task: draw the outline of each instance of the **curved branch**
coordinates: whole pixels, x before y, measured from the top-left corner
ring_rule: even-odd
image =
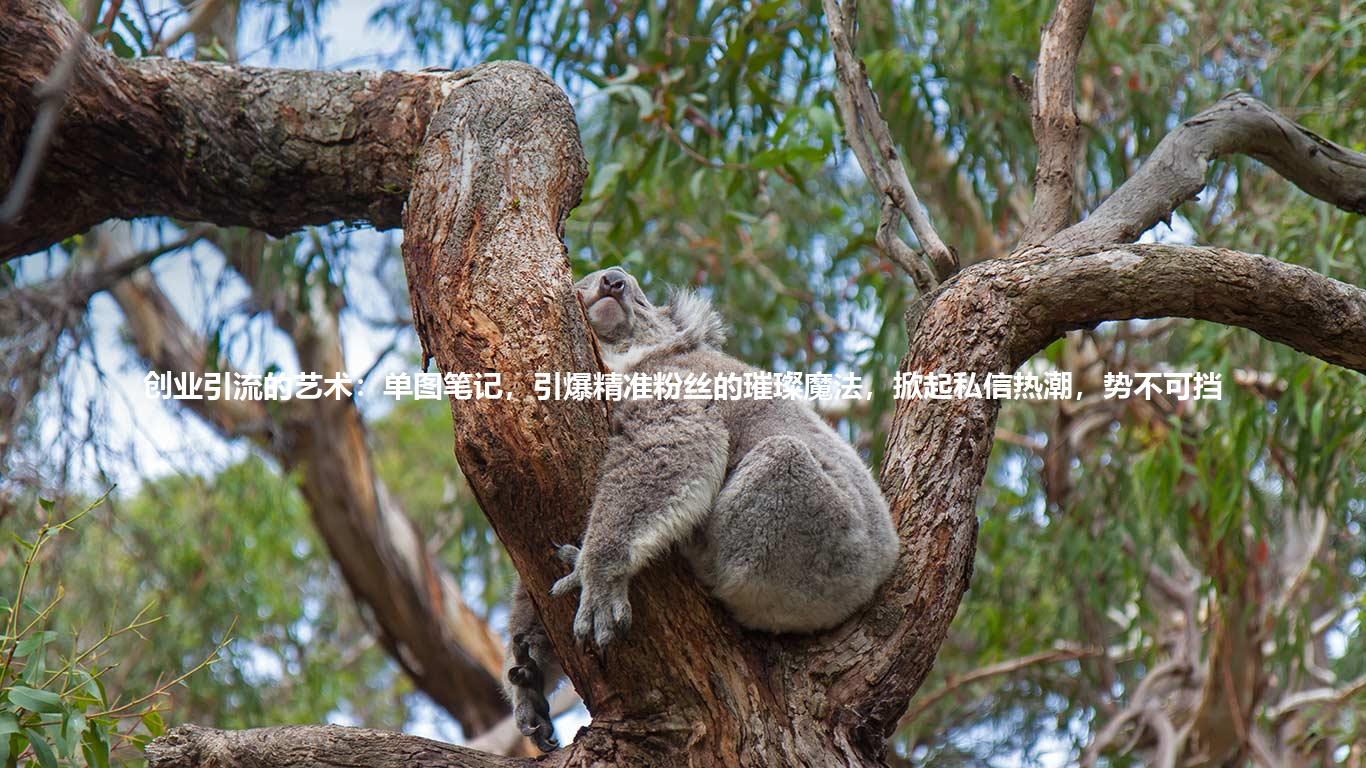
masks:
[[[1163,138],[1140,169],[1084,220],[1049,239],[1045,245],[1055,249],[1070,249],[1131,241],[1159,222],[1167,219],[1181,203],[1194,199],[1204,186],[1210,163],[1218,157],[1241,153],[1259,160],[1309,194],[1351,213],[1366,214],[1366,157],[1321,137],[1293,122],[1250,95],[1235,92],[1186,122]]]
[[[1260,256],[1220,248],[1161,245],[1118,245],[1080,253],[1069,263],[1059,263],[1054,255],[1040,262],[1026,258],[1008,272],[1010,282],[1029,286],[1017,300],[1030,304],[1013,349],[1019,363],[1066,331],[1103,321],[1176,316],[1242,327],[1333,364],[1366,373],[1366,291],[1322,275],[1310,269]]]
[[[1053,250],[980,263],[956,275],[909,315],[911,346],[901,372],[1009,373],[1068,330],[1108,320],[1178,316],[1240,326],[1330,362],[1366,373],[1366,292],[1298,266],[1224,249],[1155,245],[1122,245],[1080,252]],[[842,706],[842,721],[854,737],[875,745],[893,730],[910,697],[923,682],[970,580],[977,530],[975,503],[990,452],[999,401],[972,398],[940,400],[898,399],[882,471],[883,488],[890,501],[903,544],[901,560],[892,580],[859,620],[820,640],[823,650],[812,660],[811,675],[831,678],[830,698]]]
[[[56,0],[0,0],[0,49],[6,53],[0,81],[0,190],[7,189],[21,165],[26,141],[42,108],[39,87],[73,38],[81,45],[49,151],[16,222],[0,226],[0,261],[47,247],[107,219],[158,215],[228,225],[245,225],[277,235],[311,224],[364,220],[381,229],[399,226],[417,150],[432,112],[456,87],[450,74],[325,72],[239,67],[156,58],[121,60],[98,48]]]
[[[1032,90],[1032,127],[1038,150],[1033,207],[1030,220],[1021,239],[1021,245],[1033,245],[1042,242],[1065,227],[1070,218],[1080,142],[1080,123],[1074,106],[1076,63],[1094,8],[1094,0],[1060,0],[1042,34],[1038,63]]]

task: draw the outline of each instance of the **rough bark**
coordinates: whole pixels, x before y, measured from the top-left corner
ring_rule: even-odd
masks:
[[[702,599],[676,563],[663,563],[647,571],[631,595],[638,617],[629,640],[602,664],[566,642],[572,601],[544,602],[549,557],[526,562],[523,575],[536,583],[543,612],[595,719],[574,743],[541,761],[546,765],[574,765],[584,762],[623,765],[879,765],[885,740],[928,671],[969,580],[976,533],[975,498],[985,469],[999,403],[992,400],[899,400],[882,476],[905,544],[895,578],[863,613],[828,635],[813,638],[771,637],[737,630],[719,609]],[[959,274],[930,296],[912,321],[912,343],[902,371],[1008,373],[1068,330],[1105,320],[1167,316],[1190,317],[1241,326],[1333,362],[1366,371],[1366,293],[1303,268],[1233,251],[1181,246],[1127,245],[1077,252],[1037,253],[981,263]],[[513,502],[537,506],[503,508],[501,499],[485,507],[513,550],[536,556],[528,541],[542,534],[554,541],[563,525],[542,497]],[[438,360],[453,352],[458,333],[431,338]],[[486,426],[506,432],[525,422],[504,422]],[[488,472],[518,470],[485,459]]]
[[[1030,220],[1020,241],[1024,246],[1040,243],[1066,226],[1071,217],[1075,178],[1081,146],[1080,123],[1074,104],[1076,63],[1094,9],[1094,0],[1064,0],[1059,2],[1048,24],[1044,27],[1032,93],[1032,127],[1038,150],[1035,180],[1035,194]]]
[[[10,187],[40,103],[35,91],[74,38],[81,50],[45,161],[17,222],[0,226],[0,261],[47,247],[107,219],[160,215],[224,225],[246,225],[278,235],[306,225],[365,220],[380,229],[398,226],[412,176],[412,165],[430,115],[452,87],[445,74],[293,71],[230,66],[156,58],[120,60],[99,49],[58,3],[0,0],[0,51],[0,190]]]
[[[901,367],[902,372],[1008,373],[1069,330],[1108,320],[1170,316],[1196,318],[1244,327],[1328,361],[1366,372],[1366,292],[1297,266],[1223,249],[1131,244],[1083,251],[1038,253],[982,263],[964,271],[926,299],[923,310],[912,310],[910,350]],[[976,528],[974,505],[990,453],[999,401],[974,399],[920,400],[898,400],[882,469],[882,483],[898,521],[904,552],[892,582],[859,619],[824,639],[828,645],[807,661],[813,675],[833,680],[829,696],[839,712],[836,725],[863,739],[869,749],[890,731],[929,668],[970,578]]]
[[[361,214],[389,226],[407,189],[404,253],[416,325],[425,352],[445,371],[499,372],[506,399],[454,401],[456,457],[536,604],[559,654],[595,719],[572,744],[541,761],[543,765],[880,765],[887,737],[928,672],[970,579],[976,533],[975,502],[991,448],[999,405],[993,400],[901,400],[897,405],[881,477],[904,544],[896,576],[858,617],[819,637],[777,637],[742,631],[699,588],[676,558],[665,558],[632,582],[633,631],[604,657],[580,651],[569,638],[574,601],[548,599],[548,587],[561,572],[552,548],[579,538],[607,433],[606,409],[597,402],[538,400],[530,391],[536,372],[597,371],[600,363],[574,291],[560,238],[563,220],[578,199],[586,170],[571,106],[550,78],[525,65],[499,62],[441,78],[270,72],[154,62],[124,64],[87,52],[64,126],[93,125],[81,103],[124,114],[153,140],[211,147],[210,157],[156,154],[167,170],[138,169],[160,185],[131,183],[96,201],[80,198],[63,216],[39,216],[5,243],[9,251],[78,232],[90,216],[167,214],[238,221],[269,229]],[[1212,248],[1098,245],[1125,237],[1178,188],[1154,169],[1132,194],[1041,246],[969,268],[927,295],[910,317],[910,346],[902,371],[1008,373],[1067,330],[1105,320],[1174,315],[1239,325],[1340,365],[1366,371],[1366,293],[1322,276],[1260,257]],[[472,753],[369,731],[288,728],[231,734],[180,729],[148,749],[152,765],[383,763],[397,753],[406,764],[512,765]],[[1290,166],[1287,175],[1309,191],[1356,211],[1353,154],[1313,137],[1291,134],[1287,144],[1236,145]],[[0,43],[51,57],[53,37],[38,35],[42,1],[0,0],[17,20]],[[305,473],[327,503],[378,496],[372,477],[338,478],[316,469]],[[62,147],[73,167],[110,156],[127,168],[124,149]],[[358,443],[344,415],[317,412],[309,418],[340,419],[323,438],[352,450]],[[5,74],[0,95],[23,108],[27,81]],[[415,156],[417,165],[390,192],[364,177],[406,170]],[[247,109],[247,119],[186,118],[187,102],[198,112]],[[238,175],[213,183],[236,190],[229,211],[203,169]],[[36,193],[70,184],[70,167],[47,172]],[[1206,130],[1188,124],[1174,147],[1190,147]],[[245,149],[266,155],[259,168],[231,161]],[[23,109],[1,135],[22,132]],[[1216,141],[1196,162],[1231,148]],[[222,136],[200,136],[207,119]],[[229,86],[255,96],[246,106]]]
[[[146,752],[149,764],[165,768],[342,768],[348,766],[366,766],[370,768],[412,768],[419,765],[437,768],[508,768],[531,765],[531,760],[503,757],[404,734],[367,729],[332,726],[292,726],[235,731],[226,731],[196,726],[180,726],[148,746]]]

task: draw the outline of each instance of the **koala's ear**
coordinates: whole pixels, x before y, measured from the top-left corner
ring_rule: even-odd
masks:
[[[672,289],[666,310],[684,338],[697,345],[705,345],[719,348],[723,345],[728,334],[728,329],[722,317],[714,308],[710,299],[695,291],[687,289]]]

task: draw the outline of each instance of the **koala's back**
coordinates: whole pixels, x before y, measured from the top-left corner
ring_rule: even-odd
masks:
[[[718,400],[708,404],[724,423],[729,439],[726,475],[709,516],[685,551],[699,576],[745,626],[775,632],[820,630],[838,623],[867,601],[893,568],[899,543],[885,501],[863,460],[804,400],[776,399]],[[755,372],[754,368],[711,348],[699,348],[642,368],[720,374]]]

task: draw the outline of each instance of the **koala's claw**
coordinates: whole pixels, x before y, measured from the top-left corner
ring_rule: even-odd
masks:
[[[513,685],[521,687],[533,687],[535,683],[535,679],[538,675],[530,668],[526,666],[518,665],[509,668],[507,674],[508,679]]]
[[[604,591],[583,592],[574,623],[574,633],[581,646],[587,646],[591,639],[598,649],[602,649],[625,635],[631,625],[631,609],[627,591],[623,588]]]
[[[543,752],[551,752],[559,747],[549,715],[548,701],[542,696],[530,696],[528,701],[518,704],[515,709],[515,719],[521,733],[530,739]]]
[[[557,597],[562,596],[581,587],[580,575],[576,569],[554,583],[551,589],[551,595]]]
[[[538,726],[534,733],[523,734],[528,736],[539,749],[543,752],[551,752],[559,748],[559,743],[553,732],[553,728],[548,720]]]
[[[578,547],[571,545],[563,545],[557,548],[556,555],[558,559],[570,565],[572,569],[570,573],[555,582],[551,589],[552,596],[559,597],[581,587],[581,577],[577,568],[580,551]]]
[[[600,649],[604,648],[612,642],[624,636],[631,623],[631,609],[625,584],[613,584],[604,588],[595,581],[591,588],[585,584],[579,567],[581,550],[574,545],[563,545],[557,548],[556,555],[560,560],[572,566],[570,573],[556,581],[551,590],[552,595],[558,597],[575,590],[581,591],[579,606],[575,617],[574,628],[575,636],[582,647],[587,647],[590,641]]]
[[[545,682],[543,670],[530,655],[530,646],[524,634],[513,635],[511,646],[514,663],[507,671],[507,678],[518,690],[514,697],[514,712],[515,720],[521,733],[529,738],[544,752],[553,751],[559,747],[550,717],[548,700],[542,692]]]
[[[556,549],[556,557],[572,566],[576,566],[580,551],[579,547],[569,544],[561,545]]]

